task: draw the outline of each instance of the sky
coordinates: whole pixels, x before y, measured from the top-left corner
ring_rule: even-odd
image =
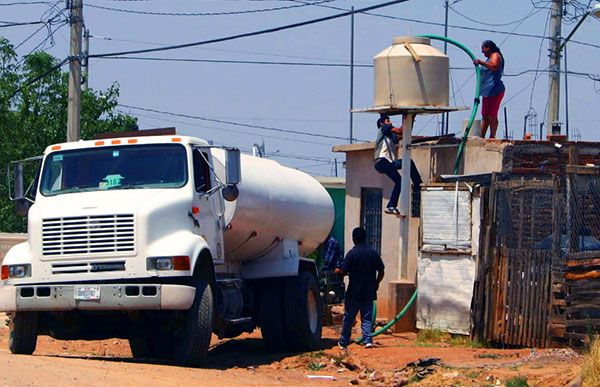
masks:
[[[95,58],[90,60],[89,88],[102,91],[115,82],[120,86],[119,110],[137,117],[140,129],[176,126],[179,133],[195,136],[248,151],[264,141],[267,157],[315,175],[334,175],[336,158],[338,176],[344,176],[344,154],[331,152],[332,145],[349,143],[351,18],[346,17],[287,30],[177,50],[126,56],[134,57],[246,62],[277,62],[273,64],[153,61],[148,60]],[[84,0],[84,21],[90,32],[90,55],[158,47],[231,36],[315,19],[344,12],[336,9],[365,8],[385,1],[303,0]],[[488,38],[499,44],[506,61],[504,81],[507,90],[502,106],[507,108],[508,129],[514,139],[523,137],[524,116],[530,111],[538,114],[530,123],[536,127],[545,120],[548,96],[548,45],[549,17],[548,1],[514,0],[451,0],[448,37],[467,45],[481,60],[480,44]],[[371,12],[378,15],[356,14],[354,22],[354,109],[373,106],[373,80],[372,57],[391,44],[395,36],[444,33],[444,0],[411,0]],[[591,78],[600,78],[600,43],[595,38],[600,33],[600,20],[590,17],[578,28],[568,45],[569,71],[579,73],[569,75],[569,123],[571,135],[580,133],[582,140],[600,141],[600,133],[597,129],[600,83]],[[0,34],[16,46],[31,37],[17,48],[18,55],[26,55],[38,46],[61,60],[69,54],[69,26],[55,24],[51,40],[47,29],[36,25],[0,27]],[[470,106],[476,86],[471,60],[459,49],[449,45],[451,89],[451,106]],[[65,8],[65,1],[33,1],[0,0],[0,23],[45,20],[55,12],[49,7]],[[360,141],[374,140],[377,114],[354,113],[354,138]],[[439,130],[440,115],[418,116],[412,134],[436,135]],[[469,111],[450,114],[449,133],[460,133]],[[573,7],[566,8],[570,16],[562,25],[564,37],[572,30],[587,2],[576,15]],[[565,122],[564,75],[561,79],[560,121]],[[182,117],[136,109],[141,108],[188,116]],[[504,133],[505,124],[502,112],[499,132]],[[442,51],[443,42],[431,42]],[[288,63],[309,63],[313,65],[292,65]],[[314,135],[305,135],[291,132],[306,132]],[[398,127],[402,119],[395,117]]]

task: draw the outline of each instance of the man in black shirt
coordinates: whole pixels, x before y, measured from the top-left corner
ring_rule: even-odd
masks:
[[[350,343],[351,329],[358,312],[360,312],[363,341],[368,349],[373,346],[371,334],[373,330],[372,322],[373,302],[376,298],[377,289],[384,276],[384,265],[378,253],[366,245],[366,232],[363,228],[357,227],[352,231],[352,238],[355,245],[347,254],[340,268],[335,271],[349,276],[349,284],[346,294],[342,333],[338,345],[344,350]]]

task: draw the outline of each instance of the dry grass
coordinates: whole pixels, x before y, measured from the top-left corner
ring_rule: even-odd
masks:
[[[590,347],[589,353],[585,357],[584,362],[582,368],[582,372],[583,386],[585,387],[600,386],[600,337],[596,336]]]

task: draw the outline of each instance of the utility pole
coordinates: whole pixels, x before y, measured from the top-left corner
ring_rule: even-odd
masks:
[[[84,27],[83,38],[83,66],[82,77],[83,79],[82,90],[88,90],[89,72],[89,62],[88,58],[89,52],[89,42],[90,34],[89,29]]]
[[[552,0],[551,7],[549,57],[549,94],[547,118],[547,127],[552,128],[550,132],[554,135],[560,134],[559,113],[560,83],[560,72],[561,42],[561,30],[563,7],[563,0]]]
[[[352,12],[351,17],[350,52],[350,109],[349,124],[350,144],[352,144],[354,140],[353,135],[353,113],[352,111],[353,107],[354,75],[354,6],[351,9]]]
[[[70,55],[69,78],[68,101],[67,142],[78,141],[80,138],[80,119],[81,97],[81,66],[82,54],[81,50],[82,46],[83,6],[83,0],[67,0],[67,8],[69,9],[70,39]]]

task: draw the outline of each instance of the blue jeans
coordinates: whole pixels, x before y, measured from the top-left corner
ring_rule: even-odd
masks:
[[[398,170],[402,169],[402,160],[400,159],[391,162],[384,158],[380,158],[373,164],[376,171],[389,177],[394,183],[394,187],[389,200],[387,207],[397,207],[399,197],[401,190],[401,176],[398,171]],[[420,187],[422,183],[422,179],[413,161],[411,159],[410,174],[413,185],[413,191],[420,191]]]
[[[361,321],[361,326],[363,341],[365,343],[372,343],[372,339],[371,335],[373,331],[373,326],[372,322],[373,316],[373,302],[371,301],[360,303],[346,299],[344,305],[345,303],[342,332],[339,342],[341,345],[346,346],[350,344],[351,333],[351,329],[357,315],[360,311]]]

